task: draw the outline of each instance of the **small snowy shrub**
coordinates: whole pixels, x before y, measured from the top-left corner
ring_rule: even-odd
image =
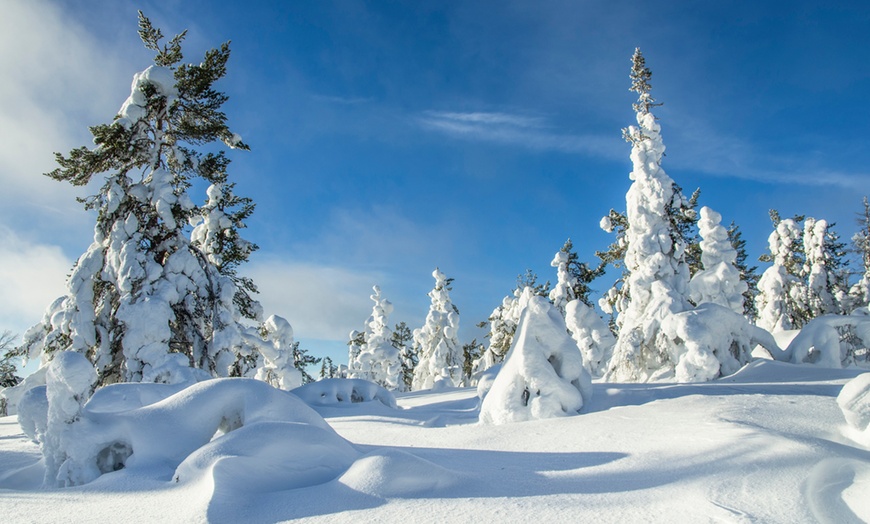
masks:
[[[397,408],[397,403],[393,394],[381,386],[372,382],[360,379],[350,379],[332,378],[310,383],[290,391],[309,405],[314,406],[345,405],[374,401],[378,401],[388,407]]]
[[[591,378],[584,368],[580,351],[568,334],[564,321],[559,311],[543,297],[533,296],[524,310],[513,344],[501,369],[481,404],[480,419],[482,423],[497,424],[577,414],[591,396]]]
[[[855,363],[856,357],[859,353],[865,357],[870,346],[870,316],[854,315],[823,315],[812,320],[803,327],[789,345],[786,351],[793,363],[808,363],[831,368],[841,368]]]

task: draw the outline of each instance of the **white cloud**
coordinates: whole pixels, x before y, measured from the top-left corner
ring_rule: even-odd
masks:
[[[45,310],[56,298],[64,294],[66,277],[72,266],[72,261],[65,256],[59,247],[50,245],[35,243],[20,237],[6,227],[0,227],[0,318],[2,322],[0,331],[8,329],[20,335],[28,328],[41,320]]]
[[[543,118],[494,112],[454,112],[426,111],[417,120],[424,128],[443,133],[456,138],[491,142],[519,146],[535,150],[551,150],[572,153],[578,153],[612,159],[622,159],[625,155],[619,135],[585,135],[567,134],[551,131]]]
[[[244,273],[253,279],[260,291],[257,297],[263,306],[265,315],[276,314],[286,318],[293,326],[296,337],[338,341],[346,341],[348,333],[354,329],[360,329],[371,311],[370,290],[380,277],[374,273],[357,272],[344,268],[285,261],[270,256],[267,260],[254,261],[245,268]]]
[[[108,46],[91,35],[56,4],[42,1],[12,0],[3,4],[3,14],[0,18],[0,101],[0,129],[4,129],[4,147],[0,149],[0,183],[4,188],[0,195],[0,214],[8,216],[38,214],[61,223],[69,222],[65,216],[80,209],[74,197],[83,195],[86,190],[72,188],[67,184],[57,182],[40,175],[55,168],[54,153],[90,143],[89,125],[110,121],[127,95],[134,68],[121,66],[120,56],[126,50],[123,45]]]

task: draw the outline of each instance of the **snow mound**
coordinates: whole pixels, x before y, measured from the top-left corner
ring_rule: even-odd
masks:
[[[352,379],[332,378],[310,383],[290,391],[311,406],[339,406],[367,402],[378,401],[388,407],[393,408],[397,407],[395,396],[389,391],[375,383],[360,379]]]
[[[216,434],[225,434],[245,426],[266,422],[283,422],[309,425],[329,433],[334,432],[321,417],[297,397],[253,379],[225,378],[199,382],[163,400],[134,409],[113,411],[124,406],[115,399],[125,397],[116,390],[129,388],[131,393],[124,402],[134,405],[142,400],[141,392],[145,390],[140,384],[118,384],[115,391],[97,398],[92,409],[90,402],[83,406],[77,417],[64,424],[52,424],[55,397],[48,395],[49,421],[46,438],[40,440],[44,455],[57,463],[47,471],[46,484],[64,486],[85,484],[104,474],[122,469],[139,470],[166,477],[193,452],[209,443]],[[66,413],[75,407],[59,400]],[[49,391],[53,385],[49,379]]]
[[[267,493],[316,485],[331,481],[347,470],[360,454],[353,446],[333,431],[307,424],[288,422],[261,422],[246,426],[212,441],[195,451],[179,465],[173,478],[177,483],[197,482],[208,475],[213,483],[215,492]]]
[[[568,334],[565,322],[558,310],[543,297],[535,296],[530,298],[521,318],[512,346],[500,371],[481,405],[480,419],[482,423],[496,424],[571,415],[576,414],[591,398],[591,377],[584,367],[580,350]]]
[[[434,492],[452,487],[460,481],[460,474],[401,450],[389,449],[381,449],[368,454],[358,460],[339,478],[339,482],[353,489],[370,495],[382,497],[405,497],[415,495],[436,496]]]
[[[837,402],[848,424],[852,427],[865,433],[870,425],[870,373],[864,373],[845,384],[837,398]]]

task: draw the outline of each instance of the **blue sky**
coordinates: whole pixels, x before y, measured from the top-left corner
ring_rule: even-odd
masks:
[[[265,311],[286,316],[307,348],[344,360],[347,331],[361,328],[371,310],[370,287],[378,283],[396,308],[390,320],[418,327],[425,318],[435,265],[456,279],[452,296],[461,313],[463,343],[481,335],[475,328],[514,286],[517,275],[530,267],[544,279],[556,279],[549,260],[569,236],[587,262],[612,240],[597,224],[611,208],[623,210],[631,166],[620,129],[634,122],[628,72],[633,48],[641,46],[650,68],[667,154],[662,167],[689,193],[700,186],[702,201],[742,227],[752,259],[764,252],[770,228],[767,209],[778,208],[784,217],[799,213],[835,221],[844,239],[855,231],[854,217],[870,187],[866,139],[868,69],[864,55],[870,44],[870,6],[865,2],[753,2],[577,1],[381,2],[339,1],[249,2],[72,0],[59,2],[10,0],[0,16],[0,124],[5,136],[0,155],[0,328],[22,333],[63,290],[64,275],[91,241],[93,219],[74,199],[88,193],[40,176],[53,167],[53,154],[90,142],[86,126],[109,121],[126,98],[133,74],[148,66],[151,56],[135,35],[137,7],[168,35],[188,29],[185,58],[196,62],[208,48],[232,39],[229,74],[218,86],[231,97],[225,108],[231,125],[253,149],[231,153],[230,173],[239,192],[258,203],[246,236],[261,246],[244,270],[260,285]],[[604,291],[612,282],[605,276],[592,286]]]

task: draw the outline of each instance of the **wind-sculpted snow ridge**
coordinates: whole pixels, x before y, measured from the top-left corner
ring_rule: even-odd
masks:
[[[837,398],[837,402],[849,426],[861,432],[868,433],[868,427],[870,427],[870,373],[864,373],[845,384]]]
[[[351,446],[335,433],[321,417],[297,397],[258,380],[237,378],[206,380],[174,392],[175,386],[134,384],[120,384],[106,388],[85,403],[87,390],[93,382],[75,367],[93,368],[81,354],[66,351],[54,359],[49,370],[47,383],[48,417],[44,434],[36,434],[46,460],[46,486],[65,486],[85,484],[104,474],[122,469],[153,472],[158,478],[168,478],[179,464],[186,463],[175,476],[176,480],[209,470],[228,456],[237,455],[239,437],[228,435],[244,427],[248,428],[243,435],[263,441],[268,435],[279,436],[283,445],[304,455],[313,451],[302,445],[314,436],[322,445],[334,448],[337,457],[347,457]],[[313,467],[309,459],[297,460],[290,450],[271,458],[281,467],[300,470],[287,476],[289,482],[296,488],[307,478],[313,482],[321,482],[323,472],[307,477],[303,472]],[[248,453],[245,460],[257,463],[270,460],[266,450]],[[219,470],[234,469],[228,465]],[[261,424],[270,424],[258,430]]]
[[[532,296],[522,315],[513,344],[501,369],[481,404],[480,421],[484,423],[496,424],[571,415],[576,414],[591,398],[591,377],[584,367],[580,350],[568,334],[566,326],[560,312],[543,297]]]
[[[311,406],[337,406],[376,401],[390,408],[397,408],[397,403],[395,397],[392,393],[379,385],[369,381],[360,379],[352,379],[332,378],[310,383],[290,391]]]

